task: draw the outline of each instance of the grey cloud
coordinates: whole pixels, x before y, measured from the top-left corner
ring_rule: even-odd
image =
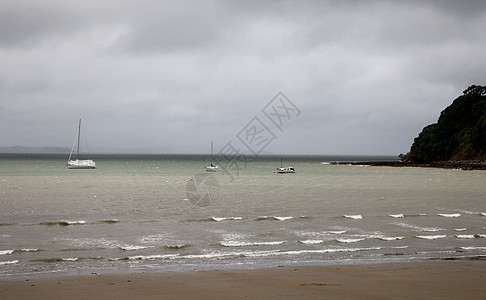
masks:
[[[279,91],[284,92],[302,111],[302,116],[288,127],[269,148],[268,152],[318,153],[393,154],[405,152],[422,127],[435,121],[441,111],[470,84],[484,84],[486,66],[482,54],[486,45],[483,29],[486,25],[483,2],[427,1],[184,1],[46,1],[18,1],[0,4],[0,124],[1,146],[20,144],[36,146],[69,146],[77,118],[84,118],[89,140],[93,149],[156,149],[161,152],[206,152],[210,139],[221,145],[232,139],[250,119],[261,114],[261,109]]]
[[[66,34],[72,30],[83,26],[83,16],[89,16],[89,14],[84,15],[81,11],[83,6],[71,1],[67,6],[67,2],[49,1],[33,1],[21,0],[19,1],[3,1],[0,4],[0,45],[5,47],[26,46],[32,46],[46,38]]]

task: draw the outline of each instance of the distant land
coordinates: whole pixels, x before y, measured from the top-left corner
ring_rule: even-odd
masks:
[[[19,154],[27,153],[44,154],[67,154],[71,153],[69,148],[57,147],[36,147],[14,146],[9,146],[7,147],[0,147],[0,153]]]

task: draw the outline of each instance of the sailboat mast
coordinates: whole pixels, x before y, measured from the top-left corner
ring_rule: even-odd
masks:
[[[210,153],[211,161],[213,161],[213,142],[211,142],[211,146]]]
[[[81,123],[81,119],[79,119],[78,131],[77,142],[77,155],[79,158],[80,142],[80,137]]]

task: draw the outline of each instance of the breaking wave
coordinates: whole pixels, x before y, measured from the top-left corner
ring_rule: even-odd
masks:
[[[18,260],[13,260],[11,261],[0,261],[0,265],[6,265],[15,264],[19,262]]]
[[[432,240],[445,238],[447,236],[445,235],[419,235],[415,236],[416,238],[423,239]]]
[[[365,240],[364,238],[337,238],[336,241],[342,243],[354,243],[359,242]]]
[[[64,226],[75,225],[82,225],[86,223],[87,222],[83,220],[75,221],[62,220],[60,221],[52,221],[42,222],[38,224],[41,225],[45,225],[49,226],[56,225]]]
[[[209,219],[213,221],[218,222],[230,220],[243,220],[243,218],[241,217],[210,217]]]
[[[0,255],[10,255],[16,253],[22,253],[33,252],[37,252],[44,251],[41,249],[15,249],[11,250],[0,250]]]
[[[274,220],[281,221],[293,219],[293,217],[289,216],[260,216],[256,218],[257,221],[270,220]]]
[[[343,215],[344,218],[348,218],[358,220],[363,218],[363,216],[361,215],[345,215],[347,214]]]
[[[131,251],[147,249],[149,247],[145,246],[129,245],[123,245],[125,246],[120,246],[119,249],[127,251]]]
[[[446,214],[444,213],[440,213],[436,215],[439,215],[437,216],[452,218],[460,217],[462,215],[459,213]]]
[[[284,243],[286,241],[280,241],[260,242],[254,242],[234,241],[221,241],[220,244],[221,246],[228,247],[235,247],[254,246],[262,246],[267,245],[265,246],[279,245]]]
[[[403,236],[399,236],[397,237],[380,237],[381,240],[386,241],[390,241],[401,240],[405,238]]]

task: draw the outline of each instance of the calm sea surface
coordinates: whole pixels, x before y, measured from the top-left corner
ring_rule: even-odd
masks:
[[[96,170],[70,170],[65,167],[66,156],[25,156],[0,155],[0,278],[56,274],[82,274],[96,272],[165,271],[196,269],[249,268],[294,264],[339,264],[426,259],[484,259],[486,255],[486,172],[421,168],[403,168],[333,165],[329,161],[393,159],[389,157],[283,157],[284,164],[296,168],[296,174],[276,174],[272,172],[280,165],[280,157],[258,157],[226,165],[226,170],[218,173],[206,173],[203,166],[208,163],[206,156],[95,156]]]

